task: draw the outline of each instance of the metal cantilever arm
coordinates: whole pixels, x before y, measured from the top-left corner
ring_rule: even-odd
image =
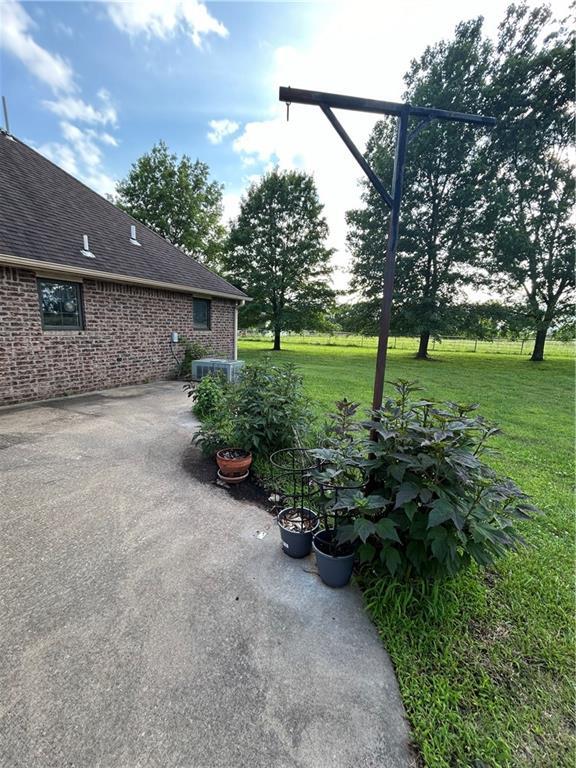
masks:
[[[320,105],[322,110],[366,175],[375,188],[381,196],[386,205],[391,209],[393,205],[393,199],[378,176],[369,165],[361,153],[352,141],[347,133],[330,108],[324,105]]]
[[[407,104],[369,99],[337,94],[284,87],[279,88],[279,100],[285,102],[305,104],[372,113],[393,115],[399,117],[407,108],[410,117],[431,118],[493,127],[497,121],[492,117],[465,113],[428,107],[421,107]]]

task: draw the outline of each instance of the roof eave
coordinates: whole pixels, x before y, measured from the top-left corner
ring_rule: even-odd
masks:
[[[69,275],[76,275],[84,277],[90,277],[110,282],[130,284],[151,287],[165,290],[224,298],[240,302],[251,301],[252,299],[246,295],[231,294],[224,292],[193,287],[188,285],[170,283],[116,273],[111,273],[98,270],[26,258],[0,253],[0,264],[36,270],[46,270]]]

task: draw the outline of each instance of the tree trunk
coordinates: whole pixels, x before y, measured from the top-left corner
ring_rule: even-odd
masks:
[[[546,338],[547,336],[548,326],[538,328],[536,335],[535,343],[532,354],[530,360],[536,362],[544,360],[544,350]]]
[[[428,348],[430,337],[430,331],[425,331],[420,334],[419,347],[416,356],[417,359],[428,359]]]
[[[274,332],[274,343],[273,350],[276,351],[280,351],[281,349],[281,333],[280,329],[276,328]]]

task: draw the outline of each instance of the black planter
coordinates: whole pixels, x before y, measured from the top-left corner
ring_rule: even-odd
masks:
[[[294,508],[290,507],[280,511],[277,517],[282,543],[282,550],[289,556],[295,558],[303,558],[311,552],[313,535],[317,531],[319,524],[317,515],[309,509],[305,507],[296,508],[301,514],[303,518],[312,521],[312,525],[309,531],[291,531],[282,526],[282,521],[286,515],[294,511]]]
[[[314,535],[313,542],[313,546],[315,553],[319,574],[323,582],[328,586],[337,588],[345,586],[350,580],[352,573],[355,554],[354,550],[351,546],[349,553],[335,557],[335,556],[328,554],[333,536],[333,531],[322,530]]]

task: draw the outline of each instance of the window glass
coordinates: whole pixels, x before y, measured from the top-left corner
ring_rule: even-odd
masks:
[[[57,330],[61,329],[79,330],[83,328],[81,304],[80,284],[63,281],[47,279],[38,279],[38,285],[43,328]]]
[[[195,329],[202,330],[206,330],[210,329],[210,301],[202,299],[193,299],[193,324]]]

